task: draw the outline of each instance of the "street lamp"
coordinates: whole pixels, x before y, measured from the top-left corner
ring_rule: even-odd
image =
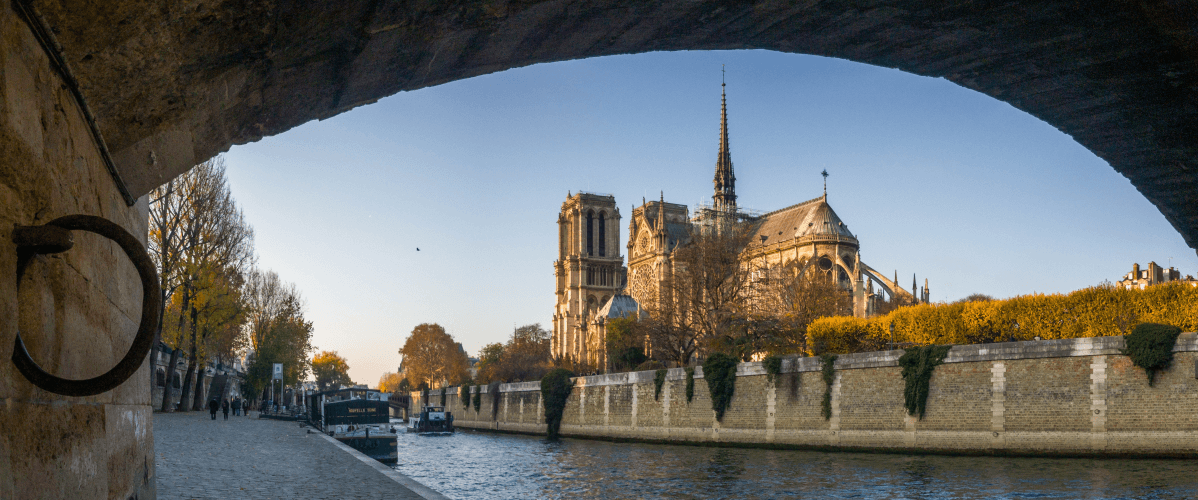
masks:
[[[894,350],[894,324],[892,321],[889,325],[890,339],[890,350]]]

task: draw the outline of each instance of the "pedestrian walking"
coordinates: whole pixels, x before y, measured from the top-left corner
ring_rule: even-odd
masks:
[[[208,408],[210,412],[212,421],[216,419],[216,413],[219,406],[219,402],[215,398],[211,398],[208,404]]]
[[[234,416],[238,416],[240,411],[241,405],[241,401],[239,397],[235,397],[232,402],[232,408]]]
[[[223,414],[224,420],[228,420],[229,416],[230,406],[229,400],[227,398],[222,400],[221,407]]]

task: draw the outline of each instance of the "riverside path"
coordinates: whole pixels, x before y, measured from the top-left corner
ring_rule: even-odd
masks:
[[[247,500],[293,498],[316,499],[438,499],[444,497],[335,441],[295,422],[268,420],[242,416],[230,416],[226,422],[219,412],[214,422],[206,411],[182,413],[155,414],[153,431],[156,460],[157,498],[161,500],[191,499],[206,500]]]

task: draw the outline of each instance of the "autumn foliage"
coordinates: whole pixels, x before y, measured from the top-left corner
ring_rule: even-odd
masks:
[[[399,352],[403,357],[404,375],[413,387],[418,387],[424,384],[426,388],[461,384],[469,379],[469,359],[460,344],[438,324],[423,323],[415,327]]]
[[[331,388],[337,388],[341,385],[354,385],[348,374],[349,367],[346,359],[340,356],[334,351],[322,351],[311,360],[311,367],[315,381],[321,391]]]
[[[862,352],[886,348],[890,340],[890,324],[894,325],[893,342],[907,345],[966,344],[1020,340],[1076,338],[1127,335],[1140,323],[1157,323],[1175,326],[1185,331],[1198,331],[1198,288],[1181,282],[1128,290],[1111,286],[1093,287],[1066,294],[1041,294],[1022,296],[1004,300],[978,301],[933,305],[925,304],[900,308],[886,315],[868,318],[828,317],[815,320],[808,329],[808,352],[813,354]]]

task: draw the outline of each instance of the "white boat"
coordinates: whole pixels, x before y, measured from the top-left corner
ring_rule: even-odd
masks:
[[[413,416],[409,420],[409,425],[406,432],[412,433],[442,435],[454,433],[453,419],[452,412],[446,411],[442,406],[435,406],[427,405],[422,408],[421,412]]]

